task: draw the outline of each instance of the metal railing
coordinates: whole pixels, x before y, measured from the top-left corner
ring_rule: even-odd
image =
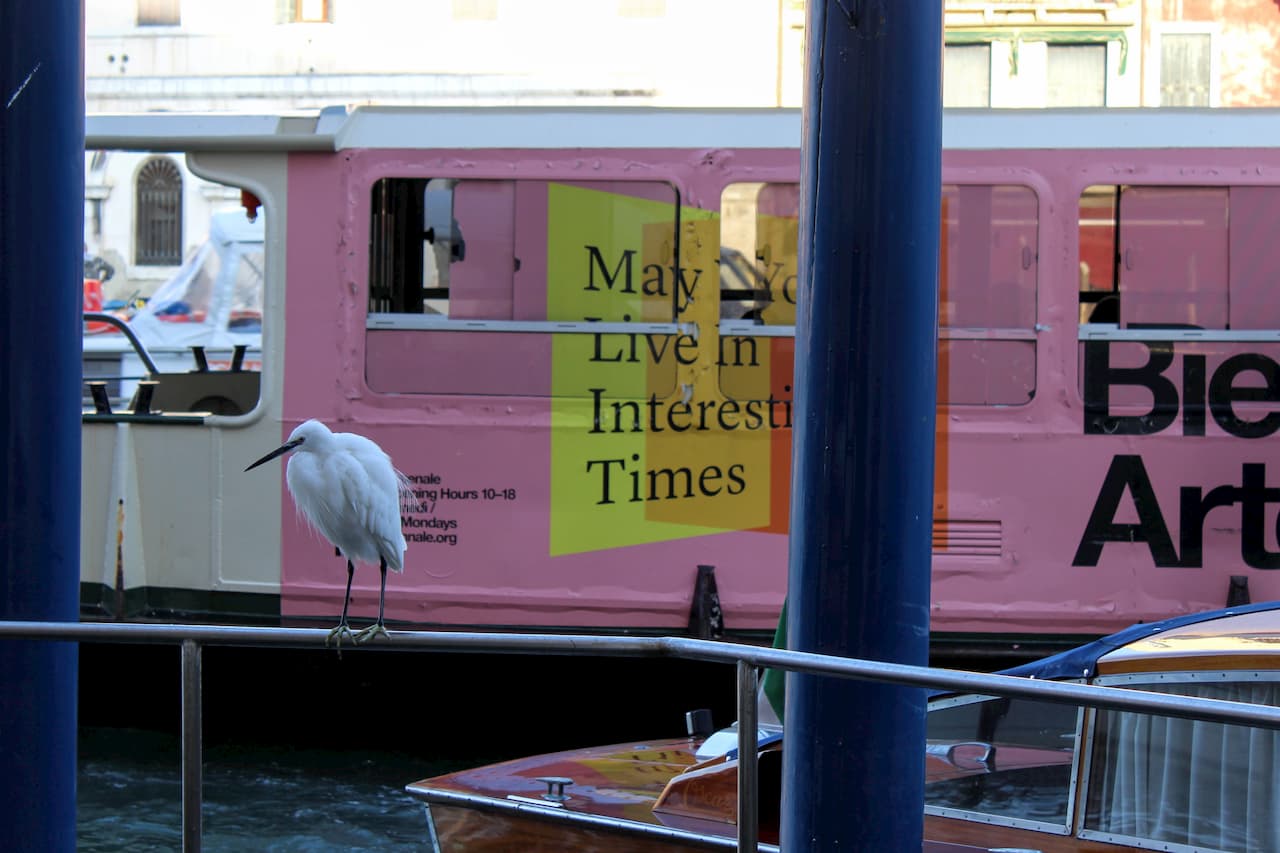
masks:
[[[413,631],[390,631],[389,641],[359,647],[358,652],[382,650],[609,657],[669,658],[733,664],[737,666],[738,751],[740,763],[738,790],[738,850],[756,850],[758,846],[757,759],[757,668],[762,667],[962,693],[977,693],[1280,730],[1280,708],[1230,701],[1160,694],[1124,688],[1042,681],[1027,678],[854,659],[716,641],[674,637],[621,637],[582,635]],[[325,629],[163,624],[0,622],[0,639],[38,639],[140,644],[178,644],[181,650],[181,771],[183,851],[194,853],[201,849],[202,766],[201,665],[203,646],[323,648],[330,633]]]
[[[83,312],[83,318],[84,322],[104,322],[111,325],[124,334],[146,367],[149,374],[153,376],[159,373],[158,367],[145,347],[127,322],[111,314],[100,312]]]

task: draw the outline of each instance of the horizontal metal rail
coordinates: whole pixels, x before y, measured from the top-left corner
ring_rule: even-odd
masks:
[[[689,322],[639,322],[457,319],[441,315],[375,312],[367,315],[366,330],[431,331],[576,334],[689,335],[697,338],[697,324]]]
[[[933,668],[760,647],[745,644],[674,637],[621,637],[586,635],[415,631],[390,631],[388,641],[357,647],[358,652],[383,650],[610,657],[670,658],[734,664],[739,668],[737,709],[753,709],[756,679],[743,676],[745,668],[751,666],[918,687],[938,691],[1015,697],[1062,704],[1142,713],[1280,730],[1280,708],[1230,701],[1162,694],[1126,688],[1044,681],[1022,677]],[[177,644],[182,648],[183,850],[192,853],[200,850],[200,688],[201,649],[202,645],[323,648],[331,633],[325,629],[166,624],[70,623],[0,620],[0,639],[27,639],[148,644]],[[755,755],[756,725],[739,725],[738,755]],[[758,780],[744,771],[739,790],[739,803],[756,803]],[[756,840],[756,827],[739,828],[739,842]],[[738,812],[750,821],[757,816],[754,805]]]
[[[358,650],[425,650],[501,654],[542,654],[595,657],[662,657],[732,664],[742,661],[761,667],[912,686],[957,693],[979,693],[1125,711],[1131,711],[1280,730],[1280,708],[1231,701],[1169,695],[1124,688],[1042,681],[1023,677],[933,668],[753,646],[748,644],[675,637],[621,637],[588,635],[423,631],[389,631],[389,641],[360,646]],[[164,624],[90,623],[56,623],[0,620],[0,637],[153,644],[178,644],[188,639],[204,645],[323,648],[330,632],[326,629]]]

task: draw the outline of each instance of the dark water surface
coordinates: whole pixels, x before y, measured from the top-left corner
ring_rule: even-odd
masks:
[[[204,750],[204,851],[424,851],[424,808],[402,790],[411,782],[459,769],[534,753],[683,734],[685,710],[710,707],[719,726],[731,723],[736,706],[733,666],[666,660],[404,653],[393,649],[352,651],[339,657],[333,651],[212,647],[203,650],[202,695]],[[80,649],[78,822],[80,852],[181,850],[179,653],[176,647],[83,644]]]
[[[457,763],[430,763],[383,753],[253,747],[224,745],[205,750],[203,850],[209,851],[415,851],[425,851],[423,806],[402,791],[406,783],[457,768]],[[88,729],[81,734],[78,785],[78,850],[93,853],[181,850],[181,813],[178,739],[169,735],[134,730]]]

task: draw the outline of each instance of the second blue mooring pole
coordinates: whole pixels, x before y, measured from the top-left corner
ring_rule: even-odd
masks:
[[[79,517],[84,168],[83,26],[81,0],[0,0],[0,397],[0,619],[76,621],[79,615]],[[73,642],[0,641],[0,850],[55,853],[76,848],[77,649]]]
[[[940,80],[942,5],[939,0],[809,0],[807,24],[807,86],[804,105],[800,253],[801,297],[797,322],[796,393],[799,407],[794,439],[788,614],[789,648],[921,665],[928,660],[941,170]],[[919,689],[792,674],[787,676],[781,849],[789,851],[919,851],[922,845],[925,694]]]

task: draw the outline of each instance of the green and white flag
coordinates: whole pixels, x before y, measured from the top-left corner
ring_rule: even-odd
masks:
[[[780,725],[784,719],[785,681],[786,671],[766,668],[761,679],[757,712],[760,723]],[[784,599],[772,646],[777,649],[787,649],[787,603]]]

